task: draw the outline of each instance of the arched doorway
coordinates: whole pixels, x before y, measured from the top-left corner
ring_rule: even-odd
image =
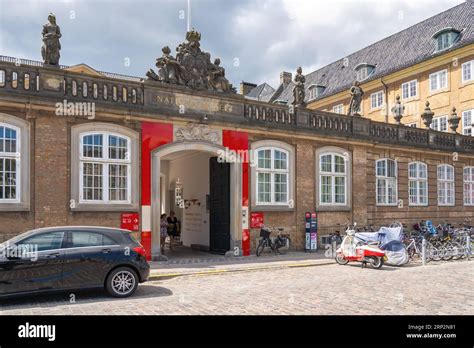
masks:
[[[192,156],[207,154],[209,159],[209,173],[207,178],[199,178],[203,180],[210,180],[210,212],[209,217],[210,249],[219,252],[230,251],[237,255],[241,255],[242,245],[242,167],[241,163],[220,145],[203,141],[179,141],[160,146],[152,151],[151,186],[152,259],[156,259],[161,256],[160,241],[160,217],[164,204],[162,204],[168,192],[163,192],[163,183],[165,160],[176,159],[179,154]],[[219,199],[228,199],[228,212],[222,211],[224,204],[219,204]],[[223,184],[221,179],[225,177],[226,169],[228,173],[228,184]],[[228,215],[228,223],[219,217]],[[226,234],[229,238],[225,241]],[[222,245],[223,241],[228,246]],[[218,156],[219,161],[215,160]],[[195,174],[199,177],[199,173]]]

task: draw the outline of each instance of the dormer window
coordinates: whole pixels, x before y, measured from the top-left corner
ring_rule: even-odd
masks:
[[[309,99],[312,100],[317,98],[321,96],[324,92],[326,87],[321,85],[314,84],[310,86],[309,87]]]
[[[437,32],[433,35],[433,39],[437,40],[436,41],[436,51],[439,51],[444,50],[451,47],[456,41],[459,35],[460,31],[450,27],[441,30]]]
[[[357,76],[357,81],[362,81],[366,79],[374,72],[376,66],[365,63],[362,63],[358,65],[355,68]]]

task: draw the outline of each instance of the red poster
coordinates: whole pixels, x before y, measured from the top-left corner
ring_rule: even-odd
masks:
[[[261,228],[264,223],[264,214],[261,212],[257,212],[255,213],[251,213],[251,219],[250,228]]]
[[[121,216],[121,228],[124,229],[135,232],[139,231],[139,214],[137,213],[122,213]]]

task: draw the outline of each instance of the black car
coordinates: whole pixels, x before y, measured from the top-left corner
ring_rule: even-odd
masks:
[[[144,282],[148,279],[150,268],[145,256],[145,251],[142,245],[133,239],[129,231],[119,229],[99,227],[54,227],[29,231],[0,244],[0,297],[4,297],[19,294],[92,288],[104,288],[108,294],[114,297],[127,297],[133,294],[137,288],[138,284]]]

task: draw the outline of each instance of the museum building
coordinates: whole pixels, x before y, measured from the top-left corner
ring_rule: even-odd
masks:
[[[305,249],[305,213],[317,212],[319,238],[355,221],[360,226],[379,225],[400,221],[409,225],[428,218],[436,222],[462,223],[474,216],[474,137],[458,134],[459,117],[453,114],[449,122],[450,134],[429,128],[434,115],[428,104],[420,115],[424,121],[424,129],[372,120],[359,114],[356,106],[350,116],[310,109],[305,104],[304,76],[298,70],[293,90],[294,101],[286,105],[254,100],[237,93],[227,79],[218,59],[211,63],[209,54],[200,49],[200,33],[193,30],[186,33],[186,41],[178,46],[174,55],[166,46],[156,64],[157,70],[150,69],[143,79],[97,71],[85,64],[70,66],[59,65],[59,28],[52,17],[43,30],[44,37],[43,62],[0,56],[0,235],[3,240],[30,229],[51,226],[86,225],[124,227],[135,232],[153,259],[160,258],[160,215],[174,210],[182,224],[181,241],[184,246],[221,254],[248,255],[255,249],[260,223],[284,228],[291,237],[294,250]],[[394,113],[403,116],[403,106],[400,100]]]

